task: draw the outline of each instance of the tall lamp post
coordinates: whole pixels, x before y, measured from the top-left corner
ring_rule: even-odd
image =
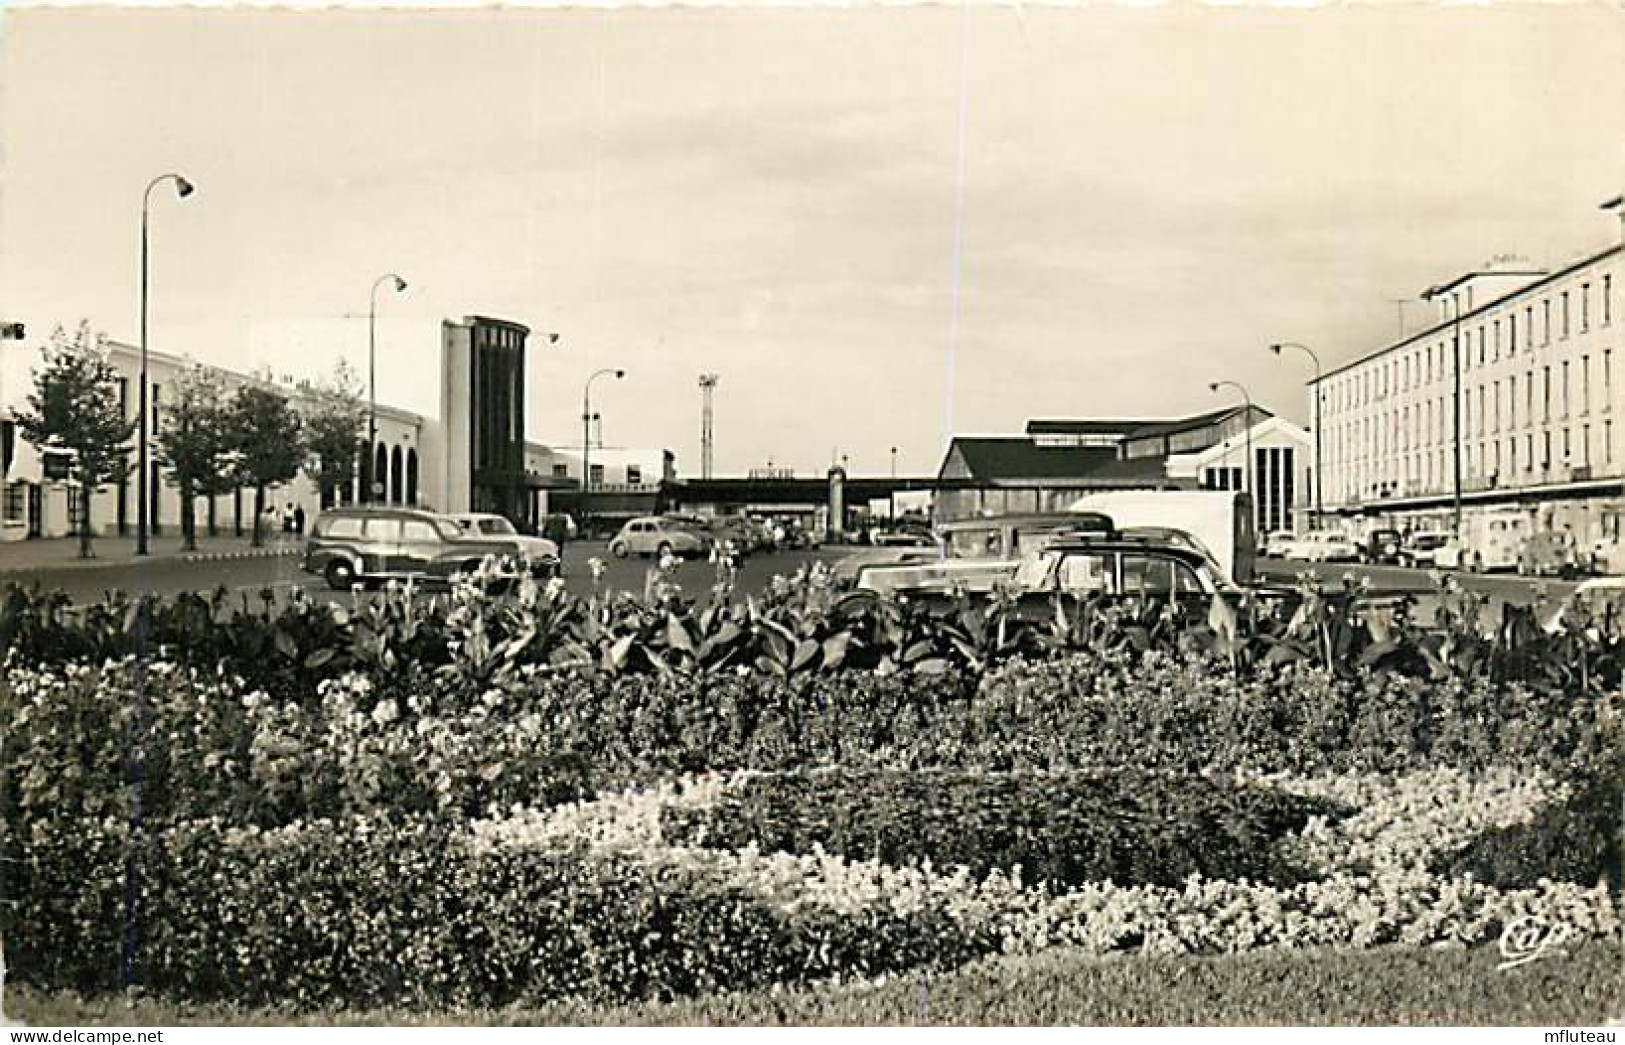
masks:
[[[372,286],[369,302],[369,396],[368,441],[364,461],[363,474],[365,478],[362,503],[372,503],[375,493],[374,488],[377,484],[376,467],[376,449],[377,435],[376,412],[377,408],[376,391],[376,324],[377,296],[379,288],[388,281],[393,281],[395,293],[403,293],[407,288],[407,282],[396,273],[390,272],[379,277]]]
[[[590,521],[590,504],[591,482],[590,459],[592,412],[590,402],[590,391],[592,383],[600,377],[611,374],[618,380],[625,377],[625,370],[617,368],[604,368],[593,373],[584,384],[582,408],[583,438],[583,465],[581,510],[582,518],[582,527],[584,532]]]
[[[1306,345],[1294,342],[1280,342],[1269,345],[1270,352],[1280,356],[1284,348],[1296,348],[1307,354],[1313,362],[1315,375],[1314,384],[1315,393],[1314,412],[1314,528],[1318,529],[1321,525],[1323,512],[1322,487],[1322,402],[1324,394],[1321,384],[1322,376],[1321,365],[1316,353]]]
[[[1235,381],[1223,380],[1210,383],[1209,387],[1212,392],[1218,392],[1221,388],[1230,387],[1240,391],[1246,407],[1245,450],[1245,459],[1242,479],[1244,491],[1251,493],[1254,486],[1252,474],[1253,459],[1251,439],[1252,405],[1250,397],[1245,387]],[[1259,507],[1255,502],[1252,508],[1256,522]]]
[[[137,491],[138,503],[137,555],[148,555],[149,521],[149,412],[148,403],[149,387],[148,364],[148,238],[150,198],[153,188],[166,181],[173,181],[179,198],[185,198],[194,192],[195,186],[182,175],[168,172],[153,179],[144,190],[141,217],[140,263],[140,352],[138,405],[139,415],[138,481]]]

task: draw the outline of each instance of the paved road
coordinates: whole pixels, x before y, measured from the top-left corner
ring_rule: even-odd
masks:
[[[96,600],[109,590],[169,595],[185,591],[210,591],[222,586],[233,592],[255,593],[267,587],[284,591],[297,587],[316,595],[329,592],[323,580],[302,572],[297,555],[279,557],[209,562],[188,562],[172,559],[88,566],[54,566],[36,570],[11,572],[0,577],[0,583],[36,584],[67,593],[76,602]],[[611,590],[642,591],[653,560],[633,558],[621,560],[608,555],[603,542],[571,542],[565,550],[566,582],[571,591],[588,594],[593,588],[587,559],[597,557],[603,560],[607,569],[601,583]],[[757,554],[743,561],[735,584],[740,592],[760,591],[772,576],[792,574],[803,565],[815,561],[832,562],[846,552],[842,549]],[[675,577],[686,593],[702,596],[716,580],[715,568],[704,559],[682,562]]]
[[[1293,560],[1261,559],[1258,563],[1259,572],[1271,581],[1289,582],[1303,572],[1313,572],[1325,582],[1336,582],[1348,574],[1369,578],[1373,591],[1437,592],[1438,588],[1430,571],[1398,567],[1348,564],[1305,563]],[[1548,579],[1536,580],[1512,574],[1469,574],[1452,572],[1452,576],[1466,589],[1485,593],[1489,598],[1487,613],[1498,621],[1503,604],[1526,605],[1542,597],[1561,600],[1574,590],[1576,583]],[[1422,594],[1419,598],[1419,618],[1425,621],[1430,618],[1438,599]]]

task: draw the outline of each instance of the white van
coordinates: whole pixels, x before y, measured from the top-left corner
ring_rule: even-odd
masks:
[[[1533,529],[1530,514],[1522,509],[1494,509],[1463,514],[1461,540],[1449,542],[1436,549],[1434,564],[1440,569],[1458,569],[1476,572],[1515,569],[1518,564],[1520,550]]]

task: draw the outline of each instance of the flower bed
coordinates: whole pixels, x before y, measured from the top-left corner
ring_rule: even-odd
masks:
[[[978,880],[1000,870],[1059,888],[1108,880],[1121,885],[1177,885],[1190,876],[1290,883],[1304,876],[1276,853],[1274,843],[1318,817],[1322,820],[1348,812],[1330,802],[1201,777],[1175,777],[1123,770],[1036,774],[836,770],[751,777],[709,808],[667,808],[662,827],[675,844],[807,854],[822,850],[851,860],[966,868]]]

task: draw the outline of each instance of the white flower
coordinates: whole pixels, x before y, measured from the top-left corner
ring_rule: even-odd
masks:
[[[386,725],[399,717],[398,707],[393,699],[386,699],[376,704],[371,715],[374,722],[381,727]]]

